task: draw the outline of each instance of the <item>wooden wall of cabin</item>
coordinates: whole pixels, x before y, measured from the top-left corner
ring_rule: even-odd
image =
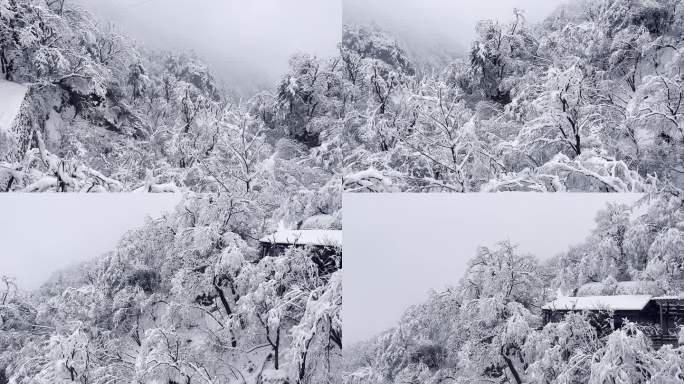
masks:
[[[655,325],[655,319],[652,312],[646,313],[639,311],[586,311],[589,315],[589,321],[596,331],[599,337],[604,336],[621,327],[626,319],[632,322],[644,325]],[[568,313],[575,312],[581,312],[583,311],[562,310],[550,311],[545,309],[544,319],[545,323],[552,322],[559,322],[563,320]]]
[[[635,310],[631,311],[614,311],[615,327],[620,328],[624,323],[625,319],[631,322],[646,326],[654,326],[659,325],[659,318],[657,305],[650,303],[643,309],[639,311]]]
[[[677,335],[679,331],[679,327],[684,325],[684,302],[668,302],[657,303],[655,311],[660,324],[661,310],[662,308],[662,326],[664,334]]]

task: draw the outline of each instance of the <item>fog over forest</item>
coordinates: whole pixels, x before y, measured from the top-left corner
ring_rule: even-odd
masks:
[[[476,36],[475,27],[477,22],[484,19],[490,19],[508,22],[514,18],[513,9],[522,9],[528,22],[533,23],[543,20],[561,4],[567,3],[567,0],[497,0],[496,2],[471,0],[426,0],[422,1],[408,0],[344,0],[343,9],[344,23],[368,24],[373,23],[395,35],[415,56],[435,58],[432,56],[441,56],[441,64],[446,64],[451,58],[465,54]]]
[[[149,48],[173,51],[193,51],[208,64],[211,71],[232,91],[244,96],[249,96],[259,90],[272,89],[287,70],[290,57],[296,53],[306,53],[324,57],[334,56],[341,33],[341,0],[318,1],[314,0],[281,1],[277,0],[244,1],[236,0],[205,0],[189,2],[185,0],[76,0],[104,21],[111,21],[128,34]]]

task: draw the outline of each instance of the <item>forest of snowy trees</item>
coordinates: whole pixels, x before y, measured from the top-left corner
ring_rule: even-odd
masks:
[[[0,4],[0,60],[3,79],[30,87],[22,108],[23,118],[8,132],[0,132],[4,142],[0,147],[0,189],[4,191],[131,191],[170,192],[187,189],[198,192],[265,193],[282,187],[316,189],[327,183],[337,183],[342,153],[333,139],[344,93],[336,59],[320,59],[304,54],[292,56],[290,70],[272,92],[263,92],[247,100],[239,99],[218,84],[200,59],[184,54],[152,52],[137,45],[114,26],[98,24],[94,16],[68,1],[2,0]]]
[[[585,283],[602,283],[604,295],[614,295],[616,282],[635,281],[664,295],[680,295],[684,288],[684,201],[681,196],[663,195],[643,198],[633,206],[611,203],[596,215],[595,225],[587,239],[555,257],[540,261],[535,255],[521,254],[509,240],[477,249],[459,283],[448,290],[433,292],[428,300],[407,310],[396,327],[364,342],[345,347],[344,382],[349,384],[438,383],[681,383],[684,379],[684,346],[654,348],[641,325],[629,323],[611,332],[604,331],[608,324],[599,323],[587,313],[570,314],[563,321],[544,324],[540,307],[560,294],[571,295]]]
[[[126,234],[113,251],[58,274],[36,291],[27,292],[0,269],[0,384],[40,384],[57,383],[254,384],[511,382],[516,383],[681,383],[684,379],[684,349],[668,346],[655,350],[637,325],[631,324],[604,336],[581,314],[542,327],[541,306],[560,292],[571,292],[589,281],[609,286],[628,280],[653,281],[666,294],[676,295],[684,290],[684,195],[684,5],[681,0],[574,0],[537,24],[528,23],[522,10],[514,10],[509,21],[482,20],[476,27],[477,36],[464,56],[439,69],[445,58],[416,58],[398,39],[375,25],[345,25],[337,55],[325,59],[301,52],[291,57],[289,69],[273,87],[244,99],[216,79],[200,58],[188,53],[152,51],[69,0],[0,0],[0,102],[19,95],[17,115],[7,128],[0,124],[0,192],[183,192],[185,197],[173,212]],[[398,327],[342,353],[342,270],[322,274],[307,247],[289,247],[280,255],[261,257],[258,240],[279,228],[342,230],[342,192],[592,191],[649,193],[638,207],[611,205],[599,215],[591,237],[548,263],[520,253],[509,242],[478,250],[462,283],[409,310]]]
[[[234,199],[226,196],[200,195],[187,198],[172,212],[126,234],[112,252],[75,267],[60,272],[34,292],[25,292],[8,277],[0,277],[0,383],[160,383],[167,384],[212,383],[274,384],[330,382],[335,377],[341,351],[341,270],[323,274],[313,260],[310,248],[291,248],[275,256],[262,257],[254,238],[285,218],[278,211],[274,214],[259,202]]]
[[[188,188],[195,191],[264,188],[255,178],[293,168],[316,170],[318,179],[342,175],[346,191],[565,191],[646,192],[672,185],[681,187],[684,134],[682,85],[684,8],[678,0],[628,0],[572,1],[536,25],[526,22],[523,10],[515,10],[510,22],[483,20],[477,24],[477,37],[467,54],[439,71],[410,56],[391,35],[374,26],[346,25],[338,56],[328,59],[295,54],[290,70],[272,90],[241,101],[219,86],[199,59],[184,55],[149,52],[133,43],[111,26],[100,26],[83,9],[32,0],[3,0],[0,4],[0,56],[4,79],[30,85],[26,109],[31,121],[10,134],[15,145],[4,151],[0,187],[5,190],[133,190],[166,191]]]
[[[97,23],[95,17],[70,1],[0,0],[0,65],[4,82],[28,87],[18,117],[7,131],[0,130],[0,191],[57,192],[185,192],[184,200],[171,214],[128,233],[110,254],[93,257],[93,261],[61,272],[36,291],[28,292],[5,275],[0,280],[0,383],[160,383],[167,384],[214,383],[320,383],[332,381],[341,351],[341,272],[321,273],[308,248],[291,248],[278,255],[261,257],[258,240],[281,226],[299,229],[341,229],[341,150],[331,138],[336,125],[328,123],[339,99],[334,62],[303,54],[292,56],[290,71],[274,89],[247,100],[238,99],[216,82],[200,59],[186,54],[152,52],[136,44],[114,26]]]
[[[569,2],[538,24],[526,23],[524,11],[515,10],[510,22],[483,20],[476,25],[477,36],[466,56],[440,70],[426,71],[390,34],[373,27],[350,25],[345,28],[340,55],[347,92],[344,115],[345,140],[350,142],[344,165],[346,191],[468,192],[473,191],[560,191],[643,192],[669,185],[682,186],[684,135],[682,69],[684,65],[684,6],[680,0],[581,0]]]

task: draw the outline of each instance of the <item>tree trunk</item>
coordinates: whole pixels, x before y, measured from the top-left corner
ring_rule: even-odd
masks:
[[[9,80],[9,72],[7,66],[7,59],[6,61],[4,50],[0,50],[0,71],[4,76],[6,80]]]
[[[232,315],[232,311],[223,291],[216,283],[214,285],[215,289],[218,294],[220,300],[228,316]],[[231,330],[231,345],[233,348],[237,347],[237,341],[234,335]]]
[[[275,343],[273,347],[274,353],[274,367],[277,371],[279,368],[279,354],[280,334],[280,327],[279,325],[276,331],[276,339]]]
[[[312,342],[313,338],[311,338],[306,342],[305,349],[300,355],[301,357],[301,361],[299,366],[298,383],[302,382],[306,373],[306,364],[309,347],[311,342]]]
[[[342,331],[340,330],[331,329],[330,332],[330,337],[333,342],[341,349],[342,349]]]
[[[501,354],[506,363],[514,378],[517,384],[521,384],[522,382],[520,377],[517,371],[509,357],[507,356],[502,352]]]

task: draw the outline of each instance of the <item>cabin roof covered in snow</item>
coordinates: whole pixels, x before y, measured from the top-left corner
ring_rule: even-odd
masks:
[[[4,80],[0,80],[0,131],[8,131],[11,127],[22,106],[28,87],[24,85],[17,83]]]
[[[552,310],[599,310],[603,309],[608,310],[642,310],[648,303],[653,296],[647,295],[617,295],[615,296],[595,296],[573,297],[560,297],[553,301],[543,306],[543,309]]]
[[[260,239],[260,242],[265,243],[288,244],[311,245],[342,246],[342,230],[280,230],[272,234],[264,237]]]
[[[679,296],[672,295],[668,296],[661,296],[653,297],[652,299],[656,301],[661,300],[665,301],[666,300],[673,301],[671,300],[678,301],[684,301],[684,296]]]

